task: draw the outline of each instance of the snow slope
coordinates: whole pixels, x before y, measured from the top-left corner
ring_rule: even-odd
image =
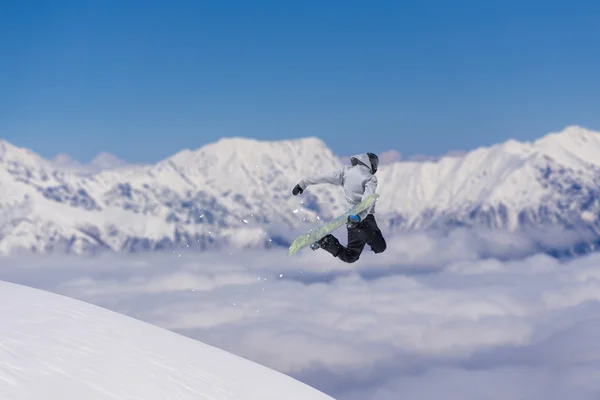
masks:
[[[331,400],[332,398],[290,377],[218,349],[143,322],[79,301],[31,288],[0,282],[0,398],[8,400],[101,400],[205,399],[217,400]]]
[[[312,137],[297,140],[263,141],[241,138],[225,138],[196,150],[184,150],[153,165],[141,166],[122,165],[92,174],[63,169],[31,152],[0,141],[0,254],[21,250],[41,252],[152,251],[186,246],[202,249],[225,247],[269,247],[283,242],[281,237],[286,231],[336,216],[346,208],[341,189],[325,185],[312,187],[300,197],[291,196],[291,189],[297,181],[308,175],[341,167],[344,163],[320,139]],[[464,226],[476,226],[513,230],[544,225],[582,229],[600,236],[600,133],[574,126],[531,142],[518,142],[514,140],[431,161],[400,161],[382,165],[378,173],[380,198],[377,209],[379,223],[389,230],[430,229]]]

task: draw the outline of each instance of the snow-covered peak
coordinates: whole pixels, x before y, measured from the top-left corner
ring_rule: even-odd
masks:
[[[44,159],[29,149],[15,146],[4,140],[0,140],[0,163],[17,163],[32,166],[42,167],[48,165],[48,161]]]
[[[564,143],[569,140],[576,139],[592,139],[600,134],[600,132],[585,128],[579,125],[569,125],[559,131],[549,133],[544,136],[535,142],[543,142],[551,140],[558,140]]]
[[[483,154],[491,156],[507,153],[522,157],[527,157],[535,153],[548,156],[556,160],[557,162],[582,167],[582,162],[600,166],[600,132],[575,125],[565,127],[562,131],[552,132],[532,142],[509,139],[504,142],[488,146],[483,146],[468,152],[460,151],[454,151],[440,157],[423,155],[413,156],[400,162],[404,163],[419,162],[439,163],[445,160],[469,157],[475,154]]]
[[[340,168],[340,162],[322,140],[311,137],[306,139],[271,141],[263,141],[241,138],[225,138],[213,143],[208,144],[194,151],[185,150],[157,164],[156,175],[167,174],[172,175],[174,169],[180,176],[184,175],[194,184],[223,189],[243,191],[248,195],[254,191],[260,191],[275,186],[289,185],[292,181],[301,179],[305,175],[320,171]]]
[[[292,140],[264,141],[253,139],[234,137],[236,138],[224,138],[195,150],[186,149],[165,160],[187,168],[194,168],[199,167],[206,169],[215,166],[221,167],[235,160],[237,163],[249,166],[259,163],[267,157],[278,160],[303,159],[307,157],[326,157],[332,155],[330,150],[322,140],[314,137]]]
[[[330,397],[288,376],[219,349],[135,319],[84,302],[35,289],[0,281],[0,337],[2,341],[0,350],[0,398],[15,400],[43,399],[50,400],[136,399],[153,400],[163,399],[194,400],[201,399],[224,400],[334,400]]]
[[[540,139],[534,142],[534,146],[538,151],[551,157],[561,164],[575,168],[580,168],[588,164],[600,166],[600,132],[594,131],[577,126],[570,126],[559,132],[551,133]]]

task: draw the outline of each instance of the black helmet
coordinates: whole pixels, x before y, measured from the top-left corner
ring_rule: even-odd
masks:
[[[369,160],[371,164],[371,170],[372,174],[375,174],[376,173],[378,168],[379,160],[377,155],[373,153],[367,153]]]

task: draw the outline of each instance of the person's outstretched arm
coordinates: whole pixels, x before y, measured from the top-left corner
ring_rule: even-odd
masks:
[[[316,174],[303,179],[295,186],[292,192],[294,196],[295,195],[301,194],[309,185],[313,185],[327,183],[335,185],[342,186],[343,168],[326,173]]]

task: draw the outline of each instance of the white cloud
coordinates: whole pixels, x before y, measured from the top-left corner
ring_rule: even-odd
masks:
[[[51,161],[52,165],[56,168],[60,170],[79,173],[82,174],[92,174],[107,170],[110,170],[122,167],[126,167],[128,165],[126,162],[111,154],[101,152],[90,162],[85,164],[73,159],[70,155],[62,153],[55,156]]]
[[[402,157],[401,153],[396,150],[389,150],[387,151],[382,152],[377,156],[379,156],[380,162],[382,165],[389,164],[400,161]]]
[[[90,162],[90,166],[91,165],[103,170],[116,168],[121,167],[127,165],[126,162],[111,154],[103,152],[101,152]]]
[[[360,262],[347,265],[322,252],[305,251],[289,259],[283,251],[244,250],[237,252],[115,256],[109,255],[96,258],[45,257],[5,258],[0,269],[0,279],[35,286],[91,302],[185,334],[292,375],[331,394],[339,400],[416,398],[505,399],[592,399],[600,395],[600,346],[597,339],[600,332],[600,253],[565,262],[534,253],[534,245],[524,237],[491,232],[476,232],[463,230],[439,238],[417,233],[388,238],[388,251],[377,256],[366,249]]]
[[[445,157],[452,157],[457,158],[464,157],[468,152],[460,150],[454,150],[446,153],[440,156],[436,156],[421,154],[417,154],[411,155],[408,159],[408,161],[419,162],[426,162],[430,161],[432,162],[436,162]]]

